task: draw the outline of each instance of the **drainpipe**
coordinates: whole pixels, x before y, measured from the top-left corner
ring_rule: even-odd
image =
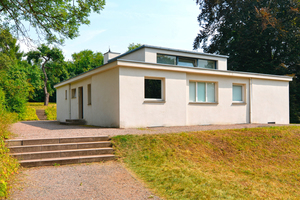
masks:
[[[251,125],[252,121],[252,78],[250,78],[249,81],[249,122]]]
[[[69,119],[71,119],[71,84],[69,84]]]

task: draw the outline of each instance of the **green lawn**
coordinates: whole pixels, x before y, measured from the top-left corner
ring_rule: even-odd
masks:
[[[226,130],[192,132],[176,134],[144,135],[126,135],[113,137],[112,140],[116,150],[116,154],[121,162],[123,162],[158,195],[166,199],[300,199],[300,127],[296,126],[286,126],[284,127],[254,128],[248,129]]]

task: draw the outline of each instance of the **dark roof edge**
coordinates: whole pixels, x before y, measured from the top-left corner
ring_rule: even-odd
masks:
[[[149,45],[142,45],[145,46],[147,48],[159,49],[163,50],[174,51],[186,53],[188,53],[202,55],[212,56],[216,57],[229,58],[229,56],[223,55],[214,54],[199,52],[187,50],[176,49],[164,47],[161,47]]]

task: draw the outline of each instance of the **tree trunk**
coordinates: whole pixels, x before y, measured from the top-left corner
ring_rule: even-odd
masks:
[[[47,90],[47,82],[48,80],[46,72],[45,67],[44,68],[46,61],[44,64],[43,62],[42,68],[44,75],[44,96],[45,94],[44,101],[44,105],[47,106],[48,106],[49,100],[49,94]]]

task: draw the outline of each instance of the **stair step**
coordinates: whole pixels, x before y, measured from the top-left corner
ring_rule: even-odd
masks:
[[[107,155],[103,155],[83,156],[72,157],[56,158],[41,159],[27,160],[23,160],[19,161],[22,166],[25,167],[29,167],[48,166],[52,166],[56,164],[62,165],[69,164],[87,163],[90,162],[99,162],[103,161],[114,160],[115,158],[116,157],[112,154],[105,154]]]
[[[108,141],[110,137],[106,136],[94,136],[90,137],[82,136],[84,137],[79,137],[61,138],[57,138],[39,139],[16,139],[8,140],[4,141],[9,145],[7,146],[23,146],[30,145],[49,144],[70,143],[89,142],[104,141]]]
[[[41,120],[47,120],[47,117],[45,113],[45,110],[36,110],[36,114],[40,121]]]
[[[19,153],[32,152],[49,151],[62,150],[81,149],[100,148],[109,147],[111,146],[111,142],[109,141],[99,141],[101,142],[97,142],[79,143],[72,143],[52,144],[35,145],[23,146],[14,146],[10,147],[10,152],[13,153]]]
[[[29,160],[38,159],[53,158],[70,157],[87,156],[94,155],[111,154],[113,153],[113,149],[111,148],[98,148],[94,149],[77,149],[73,150],[55,151],[47,151],[37,152],[17,153],[10,154],[13,156],[17,159],[20,160]]]

